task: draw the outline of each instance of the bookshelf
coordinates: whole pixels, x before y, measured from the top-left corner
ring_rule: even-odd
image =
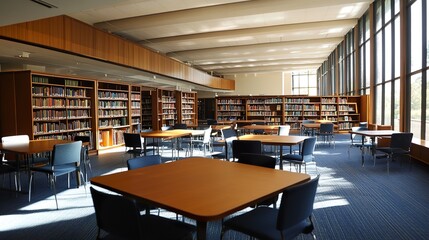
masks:
[[[77,135],[81,135],[90,136],[91,141],[90,145],[90,149],[94,149],[95,145],[93,141],[94,128],[95,124],[94,118],[95,114],[94,109],[94,81],[87,79],[27,71],[17,71],[13,72],[6,72],[0,73],[1,103],[1,108],[2,122],[0,126],[1,136],[23,134],[27,135],[32,139],[67,139],[71,140]]]
[[[156,89],[155,91],[144,89],[141,92],[141,122],[142,120],[141,128],[144,129],[150,129],[154,128],[153,125],[153,103],[152,98],[153,98],[152,94],[153,92],[156,98]]]
[[[131,131],[137,133],[141,131],[141,127],[142,122],[141,117],[142,119],[141,106],[141,90],[140,86],[131,86],[131,90],[130,97],[131,95],[130,101],[131,115],[130,113],[131,119],[130,123],[131,127]]]
[[[216,117],[217,121],[221,121],[242,120],[246,120],[246,100],[242,98],[217,98],[216,101]]]
[[[321,107],[320,105],[321,112],[320,114],[322,119],[324,120],[328,120],[334,123],[337,123],[338,118],[337,103],[337,97],[322,97],[321,100]]]
[[[197,98],[197,94],[192,92],[181,92],[177,91],[178,108],[179,116],[179,122],[191,127],[197,127],[198,125],[197,106],[198,101]]]
[[[128,131],[130,126],[129,119],[129,85],[125,85],[103,82],[98,82],[98,128],[99,132],[98,137],[99,148],[105,148],[123,145],[124,141],[123,138],[123,133]]]
[[[299,97],[286,97],[285,100],[284,108],[285,116],[285,124],[291,125],[291,129],[299,129],[300,127],[300,123],[303,119],[303,99]]]
[[[354,126],[358,125],[361,120],[360,117],[361,117],[359,111],[359,105],[361,100],[361,96],[349,96],[345,97],[338,97],[338,126],[339,130],[351,129]]]
[[[177,123],[178,118],[177,117],[176,98],[175,91],[169,90],[158,89],[157,108],[158,120],[158,124],[159,128],[167,126],[172,126],[176,123]]]
[[[260,98],[251,98],[247,100],[247,110],[246,114],[247,116],[247,120],[260,120],[265,122],[269,125],[280,125],[283,121],[283,111],[282,107],[283,103],[283,98],[279,97],[262,97]]]

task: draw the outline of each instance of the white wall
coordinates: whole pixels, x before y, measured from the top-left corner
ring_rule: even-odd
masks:
[[[223,78],[235,80],[235,91],[227,92],[198,92],[198,98],[212,98],[216,95],[221,96],[234,95],[232,96],[242,95],[246,96],[250,95],[254,96],[259,95],[291,95],[291,73],[287,72],[274,72],[270,73],[243,74],[227,75]]]

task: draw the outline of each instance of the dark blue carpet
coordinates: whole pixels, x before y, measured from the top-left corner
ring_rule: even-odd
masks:
[[[317,170],[315,165],[307,165],[308,174],[314,175],[320,172],[321,177],[314,207],[315,233],[318,239],[340,240],[349,239],[375,240],[384,239],[429,239],[429,167],[416,161],[398,160],[392,163],[388,174],[386,168],[386,160],[378,159],[375,165],[367,156],[365,167],[361,167],[361,157],[359,149],[351,149],[351,156],[348,158],[349,134],[337,135],[335,148],[324,145],[317,146],[316,154]],[[31,205],[28,201],[28,194],[16,194],[10,191],[0,190],[0,239],[95,239],[97,228],[90,195],[86,195],[82,188],[66,189],[65,179],[58,179],[58,186],[60,210],[54,210],[55,206],[51,191],[47,186],[45,177],[41,175],[37,178]],[[114,170],[124,166],[124,151],[92,157],[93,175],[100,175]],[[208,223],[209,240],[218,240],[220,235],[220,221]],[[248,239],[248,237],[230,230],[223,239]],[[298,236],[298,239],[312,239],[309,235]],[[163,212],[164,215],[175,217],[173,213]],[[24,184],[23,188],[27,189],[26,183],[27,179],[23,177]],[[4,187],[8,187],[8,181],[6,177]],[[289,166],[285,166],[285,170],[289,170]],[[171,156],[171,152],[165,154]]]

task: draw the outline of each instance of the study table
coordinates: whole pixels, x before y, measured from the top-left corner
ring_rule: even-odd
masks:
[[[249,134],[247,135],[240,136],[239,135],[238,140],[256,140],[261,141],[262,144],[278,146],[280,146],[280,158],[283,154],[283,146],[287,146],[291,147],[295,145],[301,144],[304,140],[308,138],[309,137],[303,136],[294,136],[288,135],[290,136],[269,135],[255,135]],[[280,169],[283,169],[283,164],[280,163]]]
[[[107,189],[138,200],[148,204],[154,205],[196,220],[197,226],[197,240],[206,239],[207,222],[219,220],[233,213],[255,204],[261,201],[277,195],[289,187],[309,180],[310,176],[306,174],[290,172],[207,158],[197,157],[183,159],[173,162],[107,175],[91,178],[91,184]]]
[[[260,130],[272,132],[276,132],[276,134],[279,128],[279,125],[259,125],[253,124],[251,125],[247,125],[240,127],[246,131],[247,130],[248,130],[250,134],[250,132],[256,130]]]
[[[175,129],[173,130],[168,130],[164,131],[158,130],[147,132],[142,132],[141,131],[140,136],[144,138],[144,144],[143,142],[144,150],[144,155],[146,155],[147,145],[147,140],[148,138],[165,139],[171,139],[172,151],[172,161],[174,157],[174,139],[178,142],[180,137],[190,136],[194,136],[203,135],[204,131],[203,130],[181,129]],[[179,152],[179,149],[177,149],[177,152]]]
[[[362,135],[362,146],[365,146],[364,145],[365,137],[369,137],[371,140],[372,145],[371,146],[372,154],[373,158],[375,157],[376,149],[376,143],[375,138],[378,137],[389,137],[393,134],[395,133],[399,133],[398,131],[390,130],[360,130],[356,131],[350,131],[350,134]],[[362,147],[361,150],[362,166],[364,166],[365,158],[364,152],[364,148]]]
[[[42,139],[40,140],[31,140],[25,143],[6,143],[0,144],[0,151],[7,153],[15,154],[17,155],[16,159],[17,163],[17,178],[19,183],[18,186],[21,186],[20,173],[21,161],[27,161],[27,164],[29,164],[30,159],[29,155],[46,152],[51,152],[56,144],[61,144],[70,142],[69,140],[49,139]],[[24,156],[22,158],[18,156]]]

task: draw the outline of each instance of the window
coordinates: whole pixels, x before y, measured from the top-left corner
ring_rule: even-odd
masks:
[[[292,94],[295,95],[305,95],[314,96],[318,95],[317,88],[317,81],[316,72],[314,71],[304,71],[302,72],[292,72]]]

